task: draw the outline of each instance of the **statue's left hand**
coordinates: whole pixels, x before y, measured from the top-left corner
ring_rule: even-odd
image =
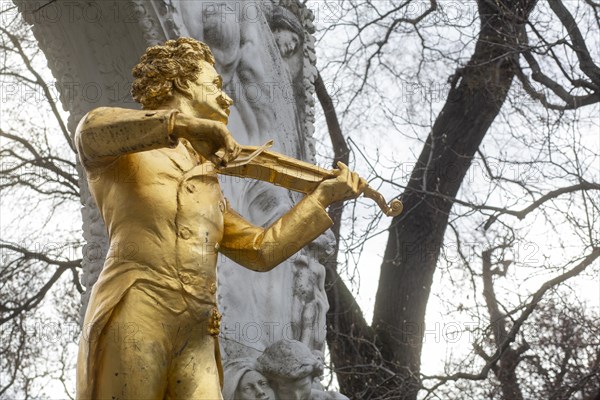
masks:
[[[365,179],[361,178],[357,173],[352,171],[342,162],[337,163],[339,169],[334,170],[335,177],[322,181],[311,194],[320,202],[324,208],[335,202],[356,198],[361,195],[368,185]]]

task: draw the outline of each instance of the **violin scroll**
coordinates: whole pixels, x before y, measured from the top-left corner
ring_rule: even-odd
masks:
[[[374,200],[387,217],[394,217],[400,215],[403,210],[403,204],[399,199],[395,199],[391,200],[388,204],[382,194],[378,192],[369,186],[363,192],[364,197]]]

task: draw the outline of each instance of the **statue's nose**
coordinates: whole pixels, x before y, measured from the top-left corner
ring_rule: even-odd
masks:
[[[233,105],[233,100],[224,92],[223,91],[220,97],[219,95],[219,101],[223,107],[224,106],[228,107],[232,105]]]

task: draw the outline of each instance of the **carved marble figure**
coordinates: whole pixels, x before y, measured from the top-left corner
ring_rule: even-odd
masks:
[[[224,400],[276,400],[275,394],[266,377],[257,370],[256,360],[252,358],[241,358],[230,362],[226,362],[223,367],[224,371],[224,378],[227,384],[223,389],[223,396]]]
[[[304,29],[294,14],[285,8],[280,6],[274,6],[270,18],[269,23],[276,43],[290,77],[290,81],[294,82],[301,77],[301,73],[303,65],[302,58],[303,58],[302,47],[304,36]],[[294,84],[292,87],[296,89],[298,85]]]
[[[328,230],[329,235],[322,235],[298,253],[293,259],[293,269],[294,277],[292,311],[292,330],[293,336],[313,350],[323,351],[326,337],[326,315],[328,304],[325,292],[313,289],[325,286],[325,270],[319,259],[333,252],[332,240],[333,234]]]
[[[75,141],[81,162],[85,168],[90,189],[108,230],[110,249],[103,269],[93,289],[85,317],[77,368],[77,398],[137,399],[148,398],[221,398],[220,385],[221,368],[217,340],[220,316],[216,304],[216,264],[219,252],[252,271],[269,271],[327,229],[332,223],[324,208],[332,202],[357,197],[367,185],[365,181],[342,164],[332,179],[326,179],[292,209],[266,229],[252,225],[233,210],[223,196],[215,170],[235,159],[241,149],[226,127],[232,101],[222,90],[222,79],[214,68],[214,58],[208,46],[192,38],[180,38],[148,49],[134,69],[133,97],[142,104],[144,111],[105,107],[93,110],[82,119],[75,134]]]
[[[278,399],[293,400],[349,400],[346,396],[336,392],[324,391],[319,379],[324,367],[322,355],[318,352],[312,351],[304,344],[295,340],[282,339],[270,345],[258,359],[256,363],[258,371],[267,378]]]

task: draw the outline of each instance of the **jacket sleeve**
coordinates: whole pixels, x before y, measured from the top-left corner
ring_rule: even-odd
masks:
[[[224,217],[224,236],[220,246],[220,251],[229,258],[247,268],[257,271],[264,272],[270,270],[297,252],[320,235],[333,224],[324,208],[310,195],[308,195],[269,227],[265,229],[251,224],[228,206]]]
[[[101,107],[91,111],[82,118],[76,130],[75,137],[75,144],[83,165],[87,167],[93,167],[105,165],[111,162],[120,155],[165,147],[174,147],[177,143],[177,139],[173,134],[174,123],[177,110],[136,110],[107,107]]]

